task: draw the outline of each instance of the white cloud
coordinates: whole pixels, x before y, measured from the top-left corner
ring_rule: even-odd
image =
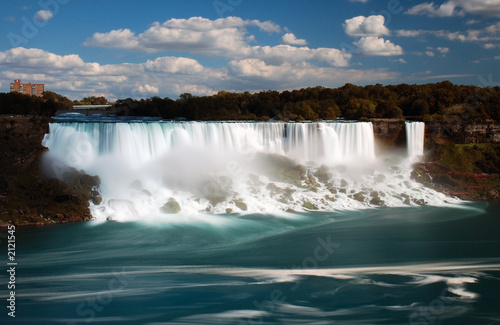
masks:
[[[427,31],[421,30],[397,30],[396,33],[397,36],[402,37],[418,37],[423,35],[427,33]]]
[[[497,23],[489,26],[484,30],[489,34],[499,34],[500,32],[500,22]]]
[[[427,47],[426,55],[431,56],[429,57],[434,57],[436,53],[434,52],[438,52],[442,57],[446,57],[446,53],[447,55],[450,51],[451,50],[447,47],[439,47],[435,48],[431,47]]]
[[[149,94],[157,94],[159,93],[159,89],[158,87],[147,84],[143,85],[140,85],[137,89],[137,91],[146,95]]]
[[[232,60],[229,65],[229,75],[238,78],[242,78],[248,81],[249,84],[254,84],[257,90],[270,89],[268,86],[275,89],[288,89],[301,87],[306,84],[318,84],[331,85],[332,80],[338,80],[343,84],[347,82],[370,82],[380,80],[386,80],[396,78],[399,74],[382,70],[361,70],[345,69],[317,67],[306,63],[298,65],[293,65],[286,63],[279,65],[268,65],[263,61],[256,59]]]
[[[193,59],[181,57],[160,57],[153,61],[149,60],[145,63],[145,71],[149,72],[158,73],[173,73],[192,74],[201,72],[203,70],[203,66],[197,61]]]
[[[94,33],[93,37],[85,42],[84,45],[89,46],[111,48],[121,49],[126,50],[139,50],[140,46],[138,41],[136,37],[132,31],[128,29],[120,29],[118,30],[114,30],[108,33]]]
[[[349,0],[349,2],[357,2],[366,3],[369,1],[367,0]]]
[[[190,58],[166,56],[138,63],[126,63],[102,65],[96,62],[85,62],[77,55],[59,55],[38,49],[15,48],[0,53],[0,83],[9,84],[14,79],[20,78],[24,80],[42,82],[46,84],[46,89],[60,93],[74,99],[97,94],[107,94],[108,99],[150,97],[154,95],[177,97],[180,93],[189,92],[198,95],[211,95],[222,89],[233,91],[257,91],[265,89],[275,89],[280,90],[320,85],[333,87],[342,85],[346,82],[367,82],[385,80],[394,80],[399,74],[385,70],[368,70],[346,69],[350,55],[340,50],[325,48],[313,49],[283,45],[272,47],[258,47],[252,50],[257,52],[256,57],[230,60],[227,64],[215,68],[204,66],[196,60]],[[316,65],[317,61],[330,62],[332,66]],[[299,59],[293,60],[294,57],[303,57],[311,62]]]
[[[430,3],[423,3],[415,6],[406,11],[406,14],[413,15],[427,15],[431,17],[449,17],[458,15],[462,15],[464,14],[459,12],[461,11],[457,11],[457,4],[452,1],[441,4],[443,5],[437,6],[432,2]]]
[[[454,0],[461,6],[464,12],[467,13],[484,16],[491,17],[500,17],[500,2],[497,0]]]
[[[470,19],[466,21],[465,24],[467,25],[471,25],[480,23],[480,21],[478,20]]]
[[[346,34],[352,37],[377,36],[381,36],[390,35],[389,29],[384,25],[385,21],[384,16],[380,15],[373,15],[368,17],[360,16],[355,17],[350,19],[347,19],[343,25],[344,30]]]
[[[96,33],[84,42],[84,46],[112,48],[133,51],[145,51],[149,52],[168,51],[189,51],[199,55],[212,56],[233,56],[249,49],[247,44],[248,34],[247,27],[257,27],[262,31],[270,33],[277,33],[282,30],[277,24],[268,21],[246,20],[236,17],[230,17],[214,20],[198,17],[193,17],[188,19],[170,19],[161,24],[156,22],[147,30],[137,35],[127,29],[114,30],[106,33]]]
[[[453,41],[468,42],[482,43],[486,43],[491,44],[491,42],[496,42],[500,41],[500,23],[495,23],[483,29],[472,29],[463,31],[459,31],[435,30],[400,30],[396,31],[396,35],[402,37],[417,37],[425,35],[434,35],[435,37],[442,38]]]
[[[300,48],[288,45],[278,45],[276,46],[255,46],[248,51],[247,57],[262,60],[269,64],[279,65],[287,62],[296,64],[313,60],[324,62],[332,66],[339,67],[345,67],[349,65],[349,59],[351,59],[352,55],[343,50],[328,48],[311,49],[307,47],[300,47]]]
[[[75,68],[84,66],[84,62],[79,56],[74,54],[62,56],[47,52],[40,49],[29,49],[18,47],[0,53],[0,68],[7,67],[17,67],[41,69],[62,69],[62,70]]]
[[[378,37],[369,36],[367,37],[362,37],[359,41],[352,43],[357,47],[360,54],[366,56],[389,56],[402,55],[403,51],[402,47],[394,44],[389,41]]]
[[[35,15],[35,19],[40,22],[44,22],[49,20],[53,18],[53,13],[49,10],[39,10]]]
[[[447,47],[437,47],[436,50],[440,53],[444,55],[449,53],[450,51],[451,50]]]
[[[411,15],[426,15],[430,17],[443,17],[462,16],[469,14],[491,17],[500,17],[500,3],[496,0],[451,0],[439,5],[435,5],[434,2],[428,2],[419,4],[411,8],[404,13]]]
[[[284,34],[281,40],[282,45],[283,44],[292,45],[307,45],[307,41],[304,39],[297,39],[295,35],[292,33],[288,33]]]
[[[313,57],[319,61],[326,62],[332,66],[339,67],[345,67],[349,66],[349,59],[351,59],[352,55],[343,50],[340,50],[328,48],[319,48],[312,51]]]
[[[249,35],[246,27],[256,27],[266,33],[276,33],[281,31],[281,27],[272,22],[263,22],[256,20],[246,20],[236,17],[230,17],[213,20],[197,17],[186,19],[171,19],[161,24],[156,22],[149,29],[137,35],[128,29],[115,30],[105,33],[96,33],[83,44],[87,46],[111,48],[133,51],[145,51],[149,52],[168,51],[188,52],[207,57],[223,57],[231,60],[238,59],[253,58],[263,60],[268,64],[281,64],[285,62],[296,63],[300,61],[320,61],[336,67],[343,67],[348,66],[351,55],[342,50],[325,48],[313,49],[306,47],[298,48],[290,45],[304,46],[308,43],[302,39],[297,39],[293,33],[288,32],[281,39],[281,45],[271,46],[251,46],[250,43],[255,41],[254,35]]]

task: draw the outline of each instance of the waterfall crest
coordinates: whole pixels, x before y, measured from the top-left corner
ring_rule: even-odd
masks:
[[[45,158],[46,167],[53,176],[62,177],[69,167],[99,176],[101,180],[99,190],[103,201],[91,203],[91,210],[95,219],[129,220],[159,218],[166,219],[203,213],[272,213],[300,211],[370,208],[384,206],[400,206],[420,204],[442,204],[446,197],[411,180],[409,170],[394,159],[383,159],[376,157],[372,122],[321,122],[299,123],[271,122],[200,122],[136,121],[132,122],[58,122],[50,124],[50,131],[42,142],[49,150]],[[407,123],[409,153],[413,158],[424,152],[419,133],[424,131],[421,124]]]
[[[75,167],[85,168],[89,157],[111,155],[118,156],[136,166],[146,163],[176,148],[188,146],[211,149],[233,153],[253,151],[283,155],[303,163],[310,161],[322,163],[341,163],[359,159],[375,160],[373,127],[371,122],[341,123],[318,122],[312,123],[295,123],[273,122],[266,123],[250,122],[246,123],[232,122],[181,122],[117,123],[87,123],[71,122],[69,123],[51,123],[49,133],[42,143],[61,159],[64,159]]]
[[[411,160],[415,160],[424,155],[424,144],[425,126],[425,122],[406,122],[405,125],[406,130],[407,140],[408,155]]]

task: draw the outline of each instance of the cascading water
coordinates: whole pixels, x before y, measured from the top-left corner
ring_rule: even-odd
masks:
[[[425,126],[425,122],[405,122],[407,141],[408,155],[411,160],[415,160],[424,155],[424,144]]]
[[[441,204],[446,197],[411,181],[409,172],[391,159],[376,159],[372,122],[316,122],[312,123],[256,122],[193,122],[138,121],[129,123],[117,122],[59,122],[50,124],[50,133],[44,138],[43,145],[49,148],[46,158],[47,169],[60,178],[68,166],[101,177],[100,190],[103,200],[101,204],[90,206],[95,219],[111,218],[118,220],[169,218],[170,213],[181,212],[176,217],[203,213],[250,212],[276,213],[282,211],[353,209],[381,206],[402,206],[419,202]],[[411,123],[409,136],[412,156],[423,153],[416,142],[422,125]],[[414,126],[418,129],[412,134]]]
[[[372,123],[289,123],[276,122],[272,123],[200,122],[185,123],[167,122],[133,123],[51,123],[50,132],[42,143],[49,148],[53,154],[73,167],[85,169],[92,168],[90,159],[96,156],[111,156],[119,157],[133,166],[139,166],[179,147],[194,147],[225,151],[229,153],[242,153],[250,151],[281,154],[303,163],[308,161],[323,162],[336,162],[340,163],[355,159],[375,160]]]

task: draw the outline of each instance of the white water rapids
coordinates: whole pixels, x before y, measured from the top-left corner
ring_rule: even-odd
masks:
[[[46,158],[47,168],[52,175],[61,176],[67,166],[101,177],[101,186],[97,189],[104,200],[99,204],[90,204],[94,219],[135,220],[152,220],[163,219],[187,222],[206,213],[280,213],[284,211],[299,211],[372,208],[382,206],[401,206],[422,204],[441,205],[453,200],[410,180],[411,161],[423,153],[423,123],[407,123],[409,156],[376,157],[372,122],[317,122],[311,123],[257,122],[155,122],[59,122],[50,124],[50,131],[43,140],[43,145],[49,148]],[[166,204],[181,211],[176,215],[167,213]]]

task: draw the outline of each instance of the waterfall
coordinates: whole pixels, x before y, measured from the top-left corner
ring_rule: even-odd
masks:
[[[406,122],[405,125],[406,129],[407,143],[408,155],[410,159],[414,160],[419,158],[419,157],[423,156],[424,152],[424,144],[425,126],[425,122]]]
[[[219,122],[199,122],[95,123],[68,122],[64,123],[50,123],[50,131],[42,143],[57,157],[73,167],[84,169],[90,168],[94,157],[113,156],[132,166],[138,167],[178,147],[189,147],[216,150],[217,152],[238,153],[251,151],[283,155],[303,163],[310,161],[327,164],[348,162],[352,160],[375,160],[373,125],[369,122],[347,123],[317,122],[313,123],[289,123],[279,122],[259,123]]]
[[[127,122],[116,121],[51,123],[49,132],[41,143],[49,149],[44,158],[45,169],[52,176],[63,178],[73,169],[82,170],[91,175],[98,175],[102,183],[97,190],[103,199],[97,204],[91,203],[90,208],[95,220],[171,220],[173,212],[180,212],[182,216],[209,213],[279,213],[286,211],[357,209],[381,206],[404,206],[419,201],[443,203],[443,196],[410,180],[409,170],[395,159],[376,159],[372,122],[318,122],[296,123],[274,122],[181,122],[140,120]],[[407,123],[409,152],[412,157],[422,154],[423,123]]]

